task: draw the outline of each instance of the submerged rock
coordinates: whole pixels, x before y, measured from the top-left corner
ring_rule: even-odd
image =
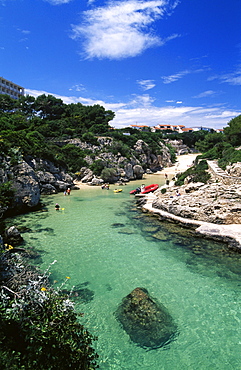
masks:
[[[161,347],[169,343],[174,339],[177,332],[177,327],[172,318],[165,307],[150,296],[146,289],[137,287],[125,297],[115,313],[117,320],[121,323],[123,328],[130,337],[132,341],[145,348],[153,349]]]

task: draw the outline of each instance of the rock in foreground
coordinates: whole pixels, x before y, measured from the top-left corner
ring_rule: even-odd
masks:
[[[123,328],[130,337],[132,341],[145,348],[152,349],[159,348],[171,342],[174,338],[177,332],[177,328],[171,316],[163,305],[152,298],[146,289],[142,288],[135,288],[132,292],[125,297],[115,313],[117,320],[121,323]]]

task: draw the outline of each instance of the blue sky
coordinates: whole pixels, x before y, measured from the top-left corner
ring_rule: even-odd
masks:
[[[65,103],[78,102],[87,105],[100,104],[116,113],[111,125],[118,128],[136,124],[153,126],[159,124],[181,124],[187,127],[200,126],[218,128],[225,127],[230,120],[241,113],[241,32],[240,28],[241,0],[152,0],[148,1],[138,0],[119,1],[81,0],[0,0],[0,76],[12,81],[24,87],[27,94],[36,96],[43,93],[62,98]]]

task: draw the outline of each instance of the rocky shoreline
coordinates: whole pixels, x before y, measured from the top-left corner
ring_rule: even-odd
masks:
[[[209,184],[197,183],[190,183],[177,188],[172,182],[169,186],[164,186],[159,189],[153,194],[148,195],[140,201],[143,211],[155,214],[162,220],[164,219],[172,222],[179,223],[189,228],[195,229],[196,234],[206,237],[225,242],[230,247],[241,250],[241,184],[235,183],[227,185],[221,182],[213,182],[213,176]]]
[[[114,154],[109,150],[113,144],[113,139],[105,137],[98,137],[98,146],[83,143],[79,140],[69,140],[57,143],[59,146],[69,144],[75,145],[81,149],[85,148],[94,153],[94,158],[88,154],[85,158],[87,167],[81,167],[77,173],[67,172],[67,168],[65,164],[60,162],[56,164],[47,159],[34,158],[29,156],[22,156],[18,151],[14,160],[8,156],[0,155],[1,164],[0,169],[0,185],[10,186],[13,194],[12,197],[4,202],[0,202],[0,218],[4,217],[8,214],[15,214],[32,211],[41,206],[40,201],[42,195],[49,195],[64,191],[68,188],[74,189],[77,188],[76,182],[92,185],[100,185],[104,182],[114,183],[119,182],[126,182],[138,179],[142,179],[144,173],[154,173],[161,169],[172,165],[170,149],[164,143],[160,142],[159,149],[161,154],[155,155],[151,148],[142,140],[138,140],[131,152],[131,156],[124,157],[121,153]],[[96,174],[92,166],[96,165],[98,162],[106,171],[107,180]],[[182,141],[176,143],[182,148]]]

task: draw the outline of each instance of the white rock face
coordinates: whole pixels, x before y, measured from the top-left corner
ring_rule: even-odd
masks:
[[[167,188],[167,192],[164,194],[158,193],[158,198],[154,201],[153,206],[154,207],[173,214],[179,216],[216,224],[241,224],[241,185],[236,184],[229,186],[218,183],[214,183],[209,185],[195,184],[189,184],[186,186]],[[176,196],[176,190],[179,190],[180,196]]]
[[[16,192],[15,200],[14,201],[17,208],[21,208],[21,207],[25,206],[30,208],[35,206],[39,203],[40,197],[40,188],[37,176],[31,166],[24,161],[21,163],[14,167],[14,171],[13,187]]]
[[[229,175],[239,177],[241,177],[241,162],[237,162],[230,166],[227,166],[226,171]]]

